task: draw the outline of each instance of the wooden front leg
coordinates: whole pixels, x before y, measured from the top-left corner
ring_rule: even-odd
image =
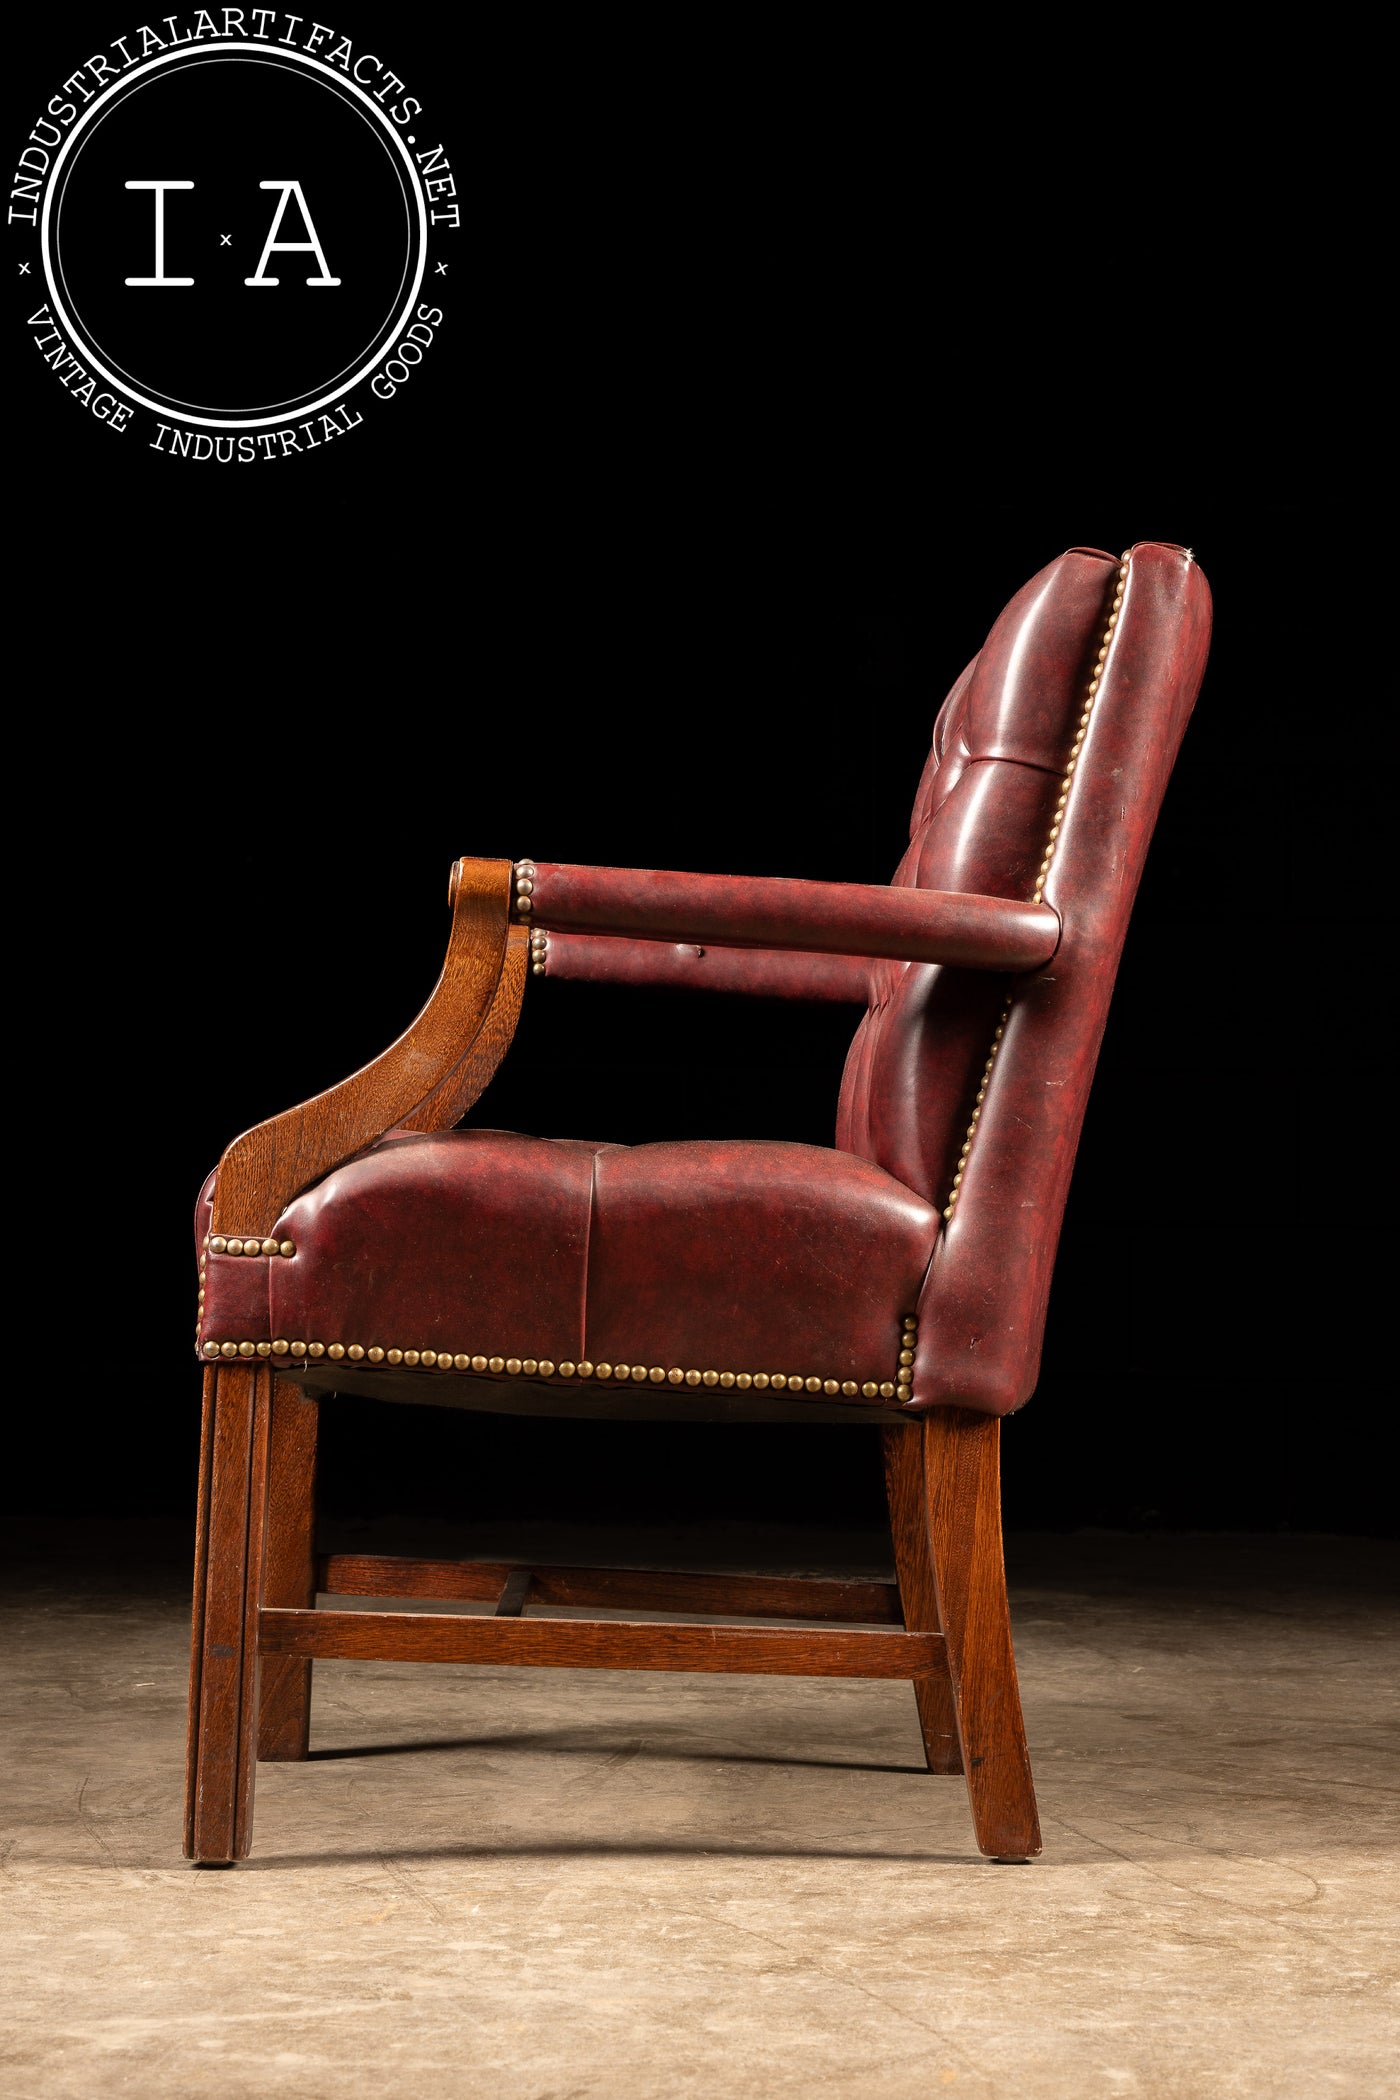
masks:
[[[265,1363],[212,1364],[206,1372],[197,1529],[185,1826],[185,1854],[199,1863],[223,1863],[247,1856],[251,1839],[258,1677],[258,1619],[264,1554],[273,1373]]]
[[[927,1502],[924,1487],[924,1424],[919,1420],[883,1428],[882,1433],[890,1524],[900,1599],[905,1626],[912,1631],[941,1631],[928,1528]],[[914,1688],[928,1769],[935,1774],[958,1774],[963,1768],[951,1681],[945,1669],[936,1676],[915,1680]]]
[[[292,1380],[274,1375],[271,1406],[267,1531],[262,1600],[267,1607],[311,1608],[315,1601],[315,1489],[319,1404]],[[301,1761],[308,1758],[312,1661],[290,1656],[268,1656],[261,1662],[258,1716],[257,1756],[260,1761]]]
[[[1013,1652],[1005,1578],[1000,1506],[999,1419],[963,1409],[935,1409],[922,1423],[924,1487],[928,1537],[941,1629],[944,1634],[963,1761],[979,1850],[996,1859],[1025,1860],[1041,1852],[1041,1840]]]

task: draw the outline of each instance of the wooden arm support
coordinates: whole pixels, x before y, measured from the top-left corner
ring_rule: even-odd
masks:
[[[266,1235],[295,1195],[395,1126],[424,1131],[450,1128],[481,1094],[508,1048],[517,1023],[528,961],[528,930],[510,921],[512,862],[461,858],[454,866],[450,888],[453,922],[442,973],[429,1001],[403,1035],[370,1064],[324,1093],[247,1131],[228,1146],[220,1162],[213,1200],[214,1231]]]
[[[538,863],[533,870],[533,922],[559,933],[591,933],[742,948],[778,949],[950,964],[966,968],[1016,972],[1040,968],[1054,955],[1060,936],[1060,918],[1049,906],[995,896],[891,887]]]

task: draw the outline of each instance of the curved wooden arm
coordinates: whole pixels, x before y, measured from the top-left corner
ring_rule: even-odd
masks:
[[[396,1125],[425,1130],[450,1127],[482,1092],[512,1039],[526,975],[528,936],[524,927],[510,924],[512,862],[462,858],[452,870],[452,930],[440,979],[422,1012],[399,1039],[370,1064],[329,1090],[249,1130],[230,1144],[220,1162],[213,1198],[213,1229],[221,1233],[268,1235],[293,1196]]]
[[[1043,904],[973,893],[599,867],[541,862],[534,866],[532,908],[535,924],[562,933],[595,933],[742,948],[779,949],[938,963],[1005,973],[1041,968],[1056,952],[1061,930],[1058,914]]]

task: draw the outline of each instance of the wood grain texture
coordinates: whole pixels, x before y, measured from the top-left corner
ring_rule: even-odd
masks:
[[[507,950],[512,865],[509,861],[464,859],[456,863],[452,930],[440,981],[418,1017],[393,1045],[360,1071],[320,1095],[244,1133],[226,1149],[219,1166],[213,1199],[213,1229],[218,1233],[268,1234],[293,1196],[420,1108],[440,1087],[449,1086],[444,1105],[466,1086],[464,1067],[494,1008],[498,1024],[487,1050],[494,1048],[509,1009],[509,997],[497,1004]]]
[[[1006,1589],[1000,1512],[999,1419],[968,1410],[938,1408],[923,1419],[924,1477],[930,1550],[977,1841],[982,1853],[1002,1859],[1027,1859],[1041,1852],[1041,1839],[1015,1666]]]
[[[899,1594],[894,1585],[816,1579],[544,1566],[533,1568],[532,1602],[549,1605],[839,1621],[876,1625],[901,1625]],[[318,1588],[331,1594],[491,1601],[497,1598],[512,1569],[511,1564],[336,1554],[318,1563]]]
[[[942,1668],[942,1639],[938,1634],[895,1631],[800,1630],[396,1613],[264,1610],[260,1618],[260,1645],[263,1655],[293,1655],[355,1660],[395,1660],[552,1667],[906,1679]]]
[[[397,1119],[404,1129],[427,1132],[451,1129],[474,1104],[495,1073],[513,1039],[518,1022],[530,960],[529,931],[523,924],[509,924],[499,979],[487,1014],[465,1055],[413,1114]]]
[[[196,1586],[202,1608],[197,1633],[200,1651],[188,1788],[187,1852],[201,1862],[222,1862],[246,1856],[250,1847],[257,1716],[258,1637],[257,1626],[265,1525],[272,1373],[265,1365],[214,1368],[203,1576]]]
[[[319,1405],[290,1380],[274,1375],[271,1406],[267,1537],[264,1563],[263,1602],[273,1606],[309,1608],[315,1600],[315,1491]],[[260,1671],[257,1754],[259,1761],[302,1761],[308,1756],[312,1663],[295,1657],[269,1658]]]
[[[924,1489],[923,1424],[912,1422],[883,1428],[882,1435],[891,1530],[904,1622],[912,1630],[940,1630],[936,1585],[929,1544],[927,1500]],[[917,1682],[915,1692],[926,1757],[931,1773],[959,1774],[963,1769],[951,1681],[946,1672]]]

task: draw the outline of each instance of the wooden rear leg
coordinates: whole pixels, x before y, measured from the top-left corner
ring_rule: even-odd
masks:
[[[905,1625],[912,1631],[940,1631],[936,1586],[929,1543],[924,1474],[923,1422],[915,1420],[882,1429],[889,1514],[899,1592]],[[963,1771],[952,1685],[946,1669],[937,1676],[914,1680],[914,1688],[928,1769],[937,1774],[955,1774]]]
[[[267,1607],[311,1608],[315,1601],[315,1486],[319,1405],[292,1380],[274,1375],[271,1406],[267,1535],[262,1599]],[[290,1656],[268,1656],[261,1661],[256,1757],[263,1761],[301,1761],[308,1758],[312,1661]]]
[[[197,1531],[185,1824],[185,1854],[200,1863],[225,1863],[247,1855],[251,1839],[258,1666],[258,1625],[266,1512],[272,1373],[266,1364],[239,1362],[206,1368]]]
[[[1041,1852],[1041,1839],[1014,1658],[1005,1577],[1000,1508],[1000,1422],[996,1417],[961,1409],[935,1409],[921,1423],[927,1535],[965,1770],[979,1850],[999,1860],[1025,1860]]]

